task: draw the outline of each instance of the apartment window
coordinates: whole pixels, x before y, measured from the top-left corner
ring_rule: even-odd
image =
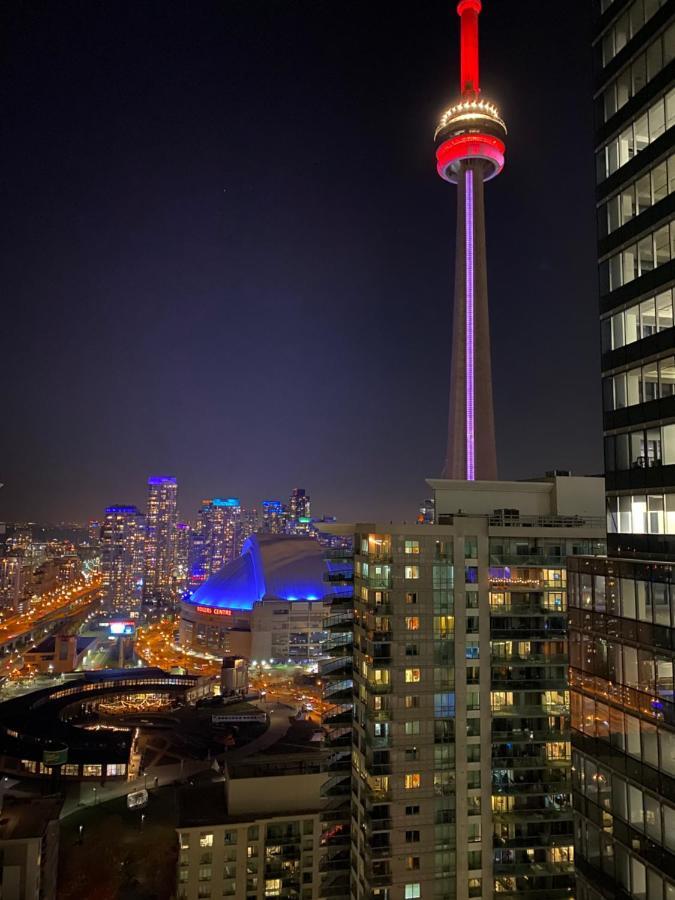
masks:
[[[467,789],[479,789],[481,785],[481,775],[480,771],[467,771]]]
[[[201,848],[212,847],[213,845],[213,833],[201,833],[200,836],[199,843]]]
[[[405,864],[406,870],[411,871],[420,870],[420,857],[414,856],[407,856]]]
[[[212,877],[212,865],[200,865],[198,872],[198,877],[200,881],[210,881]]]
[[[631,65],[622,71],[604,92],[602,100],[605,122],[609,119],[646,85],[647,79],[651,79],[666,65],[673,59],[673,43],[675,39],[675,26],[671,26],[667,31],[656,38],[645,51],[635,58]]]
[[[420,720],[414,720],[405,722],[404,729],[406,735],[416,735],[420,733]]]
[[[454,616],[443,615],[441,616],[434,616],[433,624],[434,638],[437,639],[443,640],[451,636],[454,632]]]
[[[225,831],[223,837],[223,841],[225,845],[231,845],[236,844],[237,838],[237,831]]]
[[[415,540],[405,540],[404,548],[405,550],[405,554],[413,554],[418,555],[420,552],[420,546],[419,541]]]
[[[282,884],[282,879],[266,879],[265,884],[265,897],[273,897],[280,896],[281,892]]]
[[[468,881],[468,895],[470,898],[477,897],[481,897],[482,893],[482,878],[469,878]]]
[[[474,566],[465,566],[465,580],[466,584],[478,584],[478,567]]]
[[[404,775],[404,786],[406,790],[410,790],[419,789],[421,786],[421,777],[420,773],[408,773]]]
[[[405,815],[407,816],[418,815],[420,811],[419,805],[409,805],[405,807]]]
[[[418,668],[406,668],[405,671],[405,683],[419,683],[421,680],[421,670]]]
[[[404,568],[404,578],[408,580],[414,580],[419,579],[419,565],[406,565]]]
[[[455,713],[455,694],[452,692],[446,692],[442,693],[438,693],[434,695],[434,714],[436,718],[445,718],[454,717]]]
[[[418,644],[407,644],[405,647],[405,655],[409,657],[414,657],[418,656]]]
[[[405,619],[405,626],[407,630],[412,631],[418,631],[420,627],[420,621],[419,617],[415,616],[406,616]]]
[[[406,709],[417,708],[419,705],[419,697],[416,695],[406,695],[404,698],[404,705]]]
[[[465,656],[467,660],[479,659],[480,654],[478,642],[472,639],[467,640],[465,650]]]
[[[477,536],[465,536],[464,541],[464,553],[465,559],[477,559],[478,555],[478,540]]]
[[[670,229],[667,224],[640,239],[636,244],[631,245],[601,264],[600,269],[601,285],[603,292],[615,290],[631,282],[635,279],[670,261],[671,257],[671,240]]]
[[[407,830],[405,833],[405,841],[408,843],[415,843],[420,841],[420,830]]]
[[[417,747],[410,748],[406,748],[404,754],[406,762],[417,761],[419,757],[419,752]]]
[[[612,139],[597,155],[597,177],[599,182],[607,178],[662,135],[675,121],[675,90],[671,90],[667,95],[656,100],[647,112],[634,121],[617,137]]]

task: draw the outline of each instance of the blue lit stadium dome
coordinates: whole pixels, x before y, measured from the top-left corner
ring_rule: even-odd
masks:
[[[273,535],[254,535],[244,543],[241,557],[229,563],[200,586],[187,602],[195,605],[245,611],[249,611],[257,601],[270,599],[297,600],[320,600],[330,592],[324,576],[327,571],[322,548],[316,541],[304,537]]]

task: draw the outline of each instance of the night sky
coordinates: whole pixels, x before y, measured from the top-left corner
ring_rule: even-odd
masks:
[[[433,136],[437,117],[458,93],[458,19],[449,0],[397,3],[381,0],[113,0],[7,1],[1,11],[0,116],[3,124],[1,257],[3,312],[0,329],[2,399],[0,519],[85,520],[110,503],[144,503],[147,475],[176,474],[182,516],[193,516],[201,497],[238,495],[249,505],[304,485],[312,494],[314,512],[353,518],[412,519],[427,490],[423,478],[439,475],[445,454],[455,220],[455,191],[435,174]],[[499,470],[502,478],[526,478],[558,466],[584,475],[602,470],[595,236],[589,4],[542,4],[540,0],[486,0],[481,21],[483,95],[496,102],[509,127],[506,169],[485,191]]]

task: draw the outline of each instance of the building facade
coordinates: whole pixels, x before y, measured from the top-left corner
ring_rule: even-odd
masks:
[[[204,500],[197,516],[197,520],[192,531],[188,565],[189,573],[189,585],[194,588],[238,556],[241,550],[242,512],[240,501],[236,498],[214,498],[210,500]]]
[[[635,0],[631,4],[614,0],[599,17],[594,50],[597,69],[596,93],[600,303],[602,334],[603,404],[610,546],[623,553],[675,556],[675,348],[673,305],[675,267],[675,11],[662,0]]]
[[[355,540],[354,581],[354,712],[352,808],[352,896],[382,900],[410,900],[416,898],[569,897],[574,885],[566,634],[566,555],[605,553],[603,479],[553,478],[532,483],[429,481],[435,492],[436,524],[420,526],[358,525]]]
[[[147,500],[145,556],[145,571],[143,589],[144,602],[166,603],[171,598],[176,558],[177,490],[177,479],[172,476],[155,476],[148,479],[148,496]]]
[[[661,900],[675,898],[675,710],[672,681],[675,628],[672,565],[675,554],[675,350],[673,291],[675,274],[675,6],[663,0],[597,0],[594,39],[597,185],[605,454],[609,559],[569,561],[569,641],[574,787],[575,843],[579,900],[634,897]]]
[[[113,612],[139,612],[143,584],[145,551],[145,518],[135,506],[117,506],[106,507],[100,534],[102,575],[106,593],[106,604]]]

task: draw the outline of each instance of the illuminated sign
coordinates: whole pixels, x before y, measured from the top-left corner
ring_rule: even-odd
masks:
[[[197,612],[212,615],[216,615],[231,616],[233,612],[229,609],[215,608],[197,605],[196,608]]]
[[[240,502],[238,498],[228,498],[224,499],[218,498],[213,498],[211,502],[212,506],[217,507],[240,507]]]
[[[127,806],[129,809],[142,808],[147,805],[149,795],[147,789],[142,789],[137,791],[131,792],[127,795]]]
[[[109,631],[112,636],[120,636],[133,635],[135,631],[135,626],[133,622],[128,620],[122,621],[111,621],[109,624]]]
[[[54,767],[63,765],[67,763],[68,755],[68,751],[67,747],[55,750],[44,750],[42,760],[44,765],[50,767]]]

